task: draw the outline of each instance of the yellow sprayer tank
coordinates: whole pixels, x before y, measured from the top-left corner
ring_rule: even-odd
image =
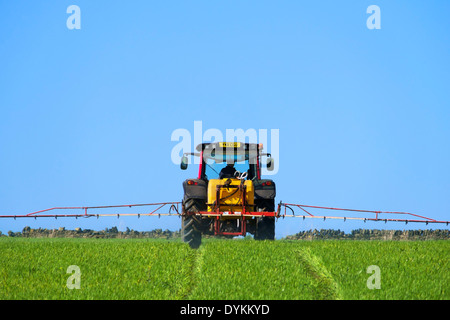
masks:
[[[231,179],[230,187],[221,187],[219,192],[220,202],[220,212],[242,212],[243,208],[242,207],[242,191],[237,188],[242,182],[238,179]],[[210,179],[208,185],[208,211],[210,212],[215,211],[215,206],[217,195],[217,186],[225,184],[228,179]],[[253,184],[251,180],[246,180],[242,183],[244,183],[246,191],[246,212],[254,211],[254,189]]]

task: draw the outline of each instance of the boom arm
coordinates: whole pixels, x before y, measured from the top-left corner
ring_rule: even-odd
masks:
[[[354,220],[371,221],[398,222],[403,222],[407,224],[409,222],[415,222],[428,224],[429,223],[444,223],[448,225],[450,221],[442,221],[411,213],[405,212],[378,211],[370,210],[348,209],[329,207],[305,205],[300,204],[282,203],[280,202],[278,209],[278,217],[293,217],[306,219],[307,218],[317,218],[325,220],[328,219]],[[358,216],[356,217],[349,215],[344,216],[324,215],[315,215],[311,213],[311,209],[331,210],[350,213],[351,212],[361,214],[372,214],[372,216],[366,217],[362,217]],[[384,216],[392,216],[394,215],[405,215],[411,219],[388,218]],[[300,214],[296,214],[297,209],[301,210]],[[290,210],[291,214],[286,213],[288,208]],[[282,209],[284,206],[284,212]]]
[[[236,213],[236,215],[242,215],[248,217],[273,216],[277,218],[297,218],[308,219],[313,218],[326,220],[327,219],[353,220],[368,221],[401,222],[408,223],[440,223],[448,225],[450,221],[438,220],[420,215],[406,212],[379,211],[371,210],[349,209],[288,203],[284,203],[280,202],[276,212],[266,212],[262,213],[258,212]],[[103,206],[69,207],[55,207],[20,215],[0,215],[0,218],[56,218],[54,219],[66,217],[79,218],[118,216],[122,216],[152,216],[176,216],[183,215],[180,206],[182,202],[161,202],[159,203],[134,204]],[[117,210],[133,207],[149,207],[151,209],[137,213],[122,213]],[[315,209],[339,212],[346,212],[346,215],[318,215],[311,213]],[[224,213],[206,212],[200,212],[196,215],[210,215],[212,216],[221,215]],[[100,213],[101,209],[113,209],[118,211],[112,213]],[[393,218],[397,215],[407,216],[407,218]],[[370,217],[359,216],[362,214],[370,214]],[[67,213],[72,210],[75,213]],[[356,213],[357,217],[351,215]]]

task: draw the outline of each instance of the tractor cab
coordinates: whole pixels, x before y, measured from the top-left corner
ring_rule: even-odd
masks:
[[[200,157],[200,165],[198,178],[206,181],[210,179],[217,179],[222,178],[220,173],[228,167],[234,167],[235,171],[239,172],[240,176],[250,180],[257,179],[261,179],[261,158],[266,157],[267,170],[273,170],[273,161],[270,154],[262,152],[263,144],[232,142],[234,143],[224,142],[219,142],[215,143],[204,143],[200,144],[196,147],[197,153],[184,153],[181,163],[181,169],[185,170],[187,168],[188,160],[187,156],[191,155]]]
[[[263,144],[232,142],[200,143],[196,148],[197,152],[184,154],[180,165],[183,170],[187,169],[188,163],[188,156],[195,156],[200,157],[198,175],[195,179],[187,179],[183,184],[184,193],[182,205],[183,213],[182,231],[183,239],[193,247],[200,244],[201,234],[209,234],[225,236],[245,236],[247,232],[255,234],[255,239],[274,239],[274,217],[275,185],[273,181],[268,179],[261,179],[261,158],[266,157],[267,170],[273,170],[273,161],[270,155],[262,152]]]

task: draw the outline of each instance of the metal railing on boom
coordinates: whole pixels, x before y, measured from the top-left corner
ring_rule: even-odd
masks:
[[[278,209],[278,217],[284,218],[286,217],[303,218],[301,219],[313,218],[326,220],[327,219],[340,219],[344,221],[348,220],[375,221],[391,222],[418,223],[423,223],[427,224],[432,223],[442,223],[448,225],[450,221],[437,220],[420,215],[407,212],[386,211],[372,210],[349,209],[332,207],[305,205],[301,204],[285,203],[280,202]],[[342,212],[346,212],[372,214],[372,217],[355,217],[347,215],[343,216],[329,215],[316,215],[311,213],[311,209],[329,210]],[[415,217],[410,219],[388,218],[384,216],[391,216],[393,215],[405,215],[409,217]],[[301,210],[300,214],[296,214],[296,208]],[[281,210],[283,206],[285,210]],[[288,214],[289,211],[292,214]]]

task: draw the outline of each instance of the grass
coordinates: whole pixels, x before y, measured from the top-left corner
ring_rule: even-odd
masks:
[[[100,240],[84,239],[6,239],[2,238],[0,242],[0,299],[178,299],[183,297],[186,288],[190,286],[191,262],[192,251],[184,244],[164,241],[105,239]],[[81,290],[74,289],[70,290],[66,287],[68,277],[67,268],[71,265],[77,265],[81,272]]]
[[[450,299],[450,275],[449,271],[450,242],[446,241],[292,241],[208,240],[197,250],[192,250],[185,244],[179,241],[143,239],[49,239],[5,238],[0,238],[0,299],[164,299],[222,299],[229,300],[252,299],[402,299]],[[379,266],[381,276],[381,289],[368,290],[366,283],[370,275],[366,271],[369,265]],[[67,268],[71,265],[77,265],[81,272],[80,290],[67,288]]]
[[[445,240],[440,241],[328,241],[310,242],[308,245],[317,255],[321,257],[326,267],[339,284],[346,299],[426,299],[450,299],[450,274],[449,270],[450,252],[450,242]],[[368,290],[366,283],[371,274],[367,274],[367,266],[375,265],[380,268],[381,284],[381,290]]]
[[[201,262],[198,263],[196,285],[191,295],[191,299],[203,299],[207,297],[215,299],[318,299],[324,296],[324,289],[330,289],[321,287],[314,274],[306,269],[307,263],[303,262],[300,253],[289,243],[278,242],[234,241],[213,241],[205,244],[200,250]]]

